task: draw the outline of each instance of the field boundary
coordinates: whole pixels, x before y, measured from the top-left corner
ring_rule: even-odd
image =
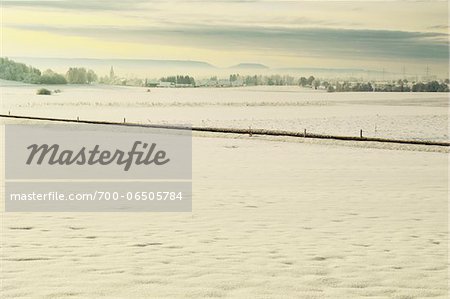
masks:
[[[279,130],[253,129],[226,128],[212,127],[193,127],[170,125],[144,124],[126,122],[126,119],[122,122],[102,121],[73,119],[27,116],[20,115],[0,114],[1,118],[23,119],[59,122],[82,123],[86,124],[103,125],[128,126],[135,127],[184,130],[189,130],[201,132],[206,132],[232,134],[246,134],[250,136],[255,135],[283,136],[290,137],[341,140],[348,141],[371,142],[392,143],[437,146],[450,146],[450,142],[429,141],[423,140],[417,140],[395,139],[357,136],[350,136],[328,135],[303,132],[298,132]]]

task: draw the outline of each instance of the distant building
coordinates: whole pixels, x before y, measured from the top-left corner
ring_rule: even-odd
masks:
[[[156,80],[146,80],[145,85],[147,87],[158,87],[158,86],[160,82]]]
[[[159,81],[156,87],[167,88],[175,87],[175,83],[173,82],[163,82]]]
[[[176,86],[175,87],[181,88],[194,87],[195,87],[194,84],[185,84],[178,83],[174,85]]]

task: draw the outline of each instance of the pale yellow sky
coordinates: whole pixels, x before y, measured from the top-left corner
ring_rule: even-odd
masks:
[[[321,67],[332,68],[345,67],[398,69],[406,65],[410,69],[421,69],[426,65],[431,65],[436,71],[446,73],[448,68],[448,12],[447,1],[322,1],[106,1],[102,0],[82,1],[73,0],[51,1],[2,1],[2,56],[17,57],[69,57],[170,59],[206,61],[221,68],[242,62],[260,63],[274,67]]]

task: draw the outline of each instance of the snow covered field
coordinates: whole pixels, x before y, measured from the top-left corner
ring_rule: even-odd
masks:
[[[57,117],[118,121],[122,121],[124,117],[130,122],[152,123],[189,124],[196,126],[210,126],[292,130],[316,133],[358,136],[361,128],[367,137],[375,137],[438,140],[448,140],[448,93],[329,93],[296,87],[257,87],[235,88],[162,89],[152,88],[150,93],[146,88],[99,86],[49,86],[48,89],[59,89],[63,92],[47,96],[35,95],[37,87],[32,85],[14,84],[3,82],[1,112],[5,113]]]
[[[193,213],[2,213],[2,297],[7,298],[403,298],[448,298],[448,151],[432,147],[322,141],[207,134],[195,134],[193,140]],[[47,97],[34,95],[36,87],[11,87],[2,89],[2,111],[16,114],[110,120],[122,120],[158,123],[181,123],[294,130],[306,128],[312,132],[358,135],[360,127],[375,136],[447,140],[447,94],[333,94],[301,91],[295,88],[199,89],[153,89],[150,93],[138,88],[92,88],[64,87],[62,93]]]

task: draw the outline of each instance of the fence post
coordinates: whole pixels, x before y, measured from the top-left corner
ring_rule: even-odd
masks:
[[[306,138],[306,133],[307,135],[306,130],[306,129],[304,129],[304,138]]]
[[[360,133],[360,138],[363,138],[363,130],[361,128]]]
[[[79,117],[77,115],[77,121],[79,121]]]
[[[126,122],[126,118],[124,116],[123,121],[125,124]]]

